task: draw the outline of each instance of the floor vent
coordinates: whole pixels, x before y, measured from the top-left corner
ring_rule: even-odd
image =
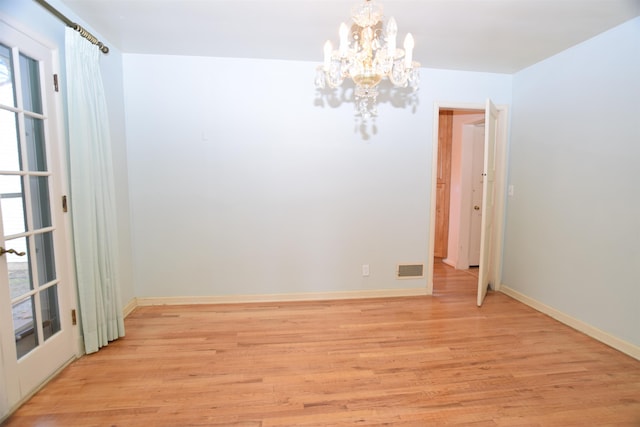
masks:
[[[399,264],[397,270],[397,278],[419,278],[424,277],[424,264]]]

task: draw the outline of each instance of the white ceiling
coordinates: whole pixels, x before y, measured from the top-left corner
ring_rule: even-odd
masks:
[[[61,0],[72,10],[112,44],[126,53],[140,53],[295,60],[322,62],[324,40],[331,39],[337,45],[339,23],[349,19],[351,8],[358,0]],[[425,67],[507,73],[515,72],[640,15],[640,0],[380,0],[385,10],[385,20],[394,15],[398,23],[400,41],[406,32],[412,32],[416,40],[415,59]]]

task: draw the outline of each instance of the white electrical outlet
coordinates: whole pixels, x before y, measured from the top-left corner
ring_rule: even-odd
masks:
[[[370,275],[370,269],[368,264],[363,264],[362,267],[362,276],[367,277]]]

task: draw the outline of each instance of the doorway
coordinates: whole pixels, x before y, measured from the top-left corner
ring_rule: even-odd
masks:
[[[488,285],[495,290],[499,289],[501,268],[501,257],[506,179],[507,107],[495,107],[488,99],[486,104],[448,104],[436,103],[434,107],[434,141],[439,141],[433,147],[430,238],[428,256],[428,293],[433,294],[434,259],[458,270],[468,269],[470,265],[479,264],[482,277],[478,283],[478,305],[481,305]],[[484,156],[482,174],[474,173],[474,161],[478,156],[478,134],[484,134],[483,141],[493,141],[487,146],[492,154]],[[482,223],[483,236],[476,236],[475,243],[470,243],[474,236],[472,226],[473,221]],[[476,186],[481,183],[487,194],[478,189],[474,192],[472,178],[476,178]],[[476,247],[479,243],[483,248],[484,258],[480,259]],[[491,213],[483,217],[484,210]],[[491,126],[485,127],[486,120]],[[444,251],[441,246],[445,240]],[[447,137],[451,140],[447,146]]]
[[[481,237],[482,199],[484,140],[484,110],[441,110],[439,115],[440,119],[436,204],[436,222],[434,256],[458,270],[466,270],[470,267],[479,266]]]

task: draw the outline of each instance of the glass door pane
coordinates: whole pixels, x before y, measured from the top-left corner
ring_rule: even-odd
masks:
[[[17,114],[13,112],[0,109],[0,171],[16,171],[20,170],[20,154],[17,142]],[[6,84],[4,88],[1,84],[0,87],[0,99],[3,91],[7,89]]]
[[[23,109],[24,110],[42,114],[43,110],[40,82],[40,76],[39,72],[40,68],[39,62],[22,54],[19,55],[21,80]]]
[[[25,253],[21,256],[9,253],[5,254],[9,276],[9,282],[10,296],[12,301],[16,301],[21,297],[30,293],[33,289],[33,283],[31,275],[30,260],[29,254],[27,250],[27,239],[24,237],[5,241],[5,245],[19,253]]]
[[[24,207],[24,197],[22,181],[22,177],[13,175],[0,175],[0,208],[2,220],[4,227],[4,235],[11,235],[26,232],[26,219]]]
[[[38,337],[37,330],[34,325],[35,312],[34,301],[34,297],[31,296],[26,299],[19,302],[13,305],[12,309],[17,358],[20,359],[38,346]]]
[[[12,55],[11,50],[6,46],[0,43],[0,103],[8,106],[15,107],[15,100],[13,88],[12,69]]]
[[[29,171],[46,171],[47,169],[45,148],[44,141],[44,124],[42,119],[25,116],[24,120],[25,124],[25,134],[27,150]]]

